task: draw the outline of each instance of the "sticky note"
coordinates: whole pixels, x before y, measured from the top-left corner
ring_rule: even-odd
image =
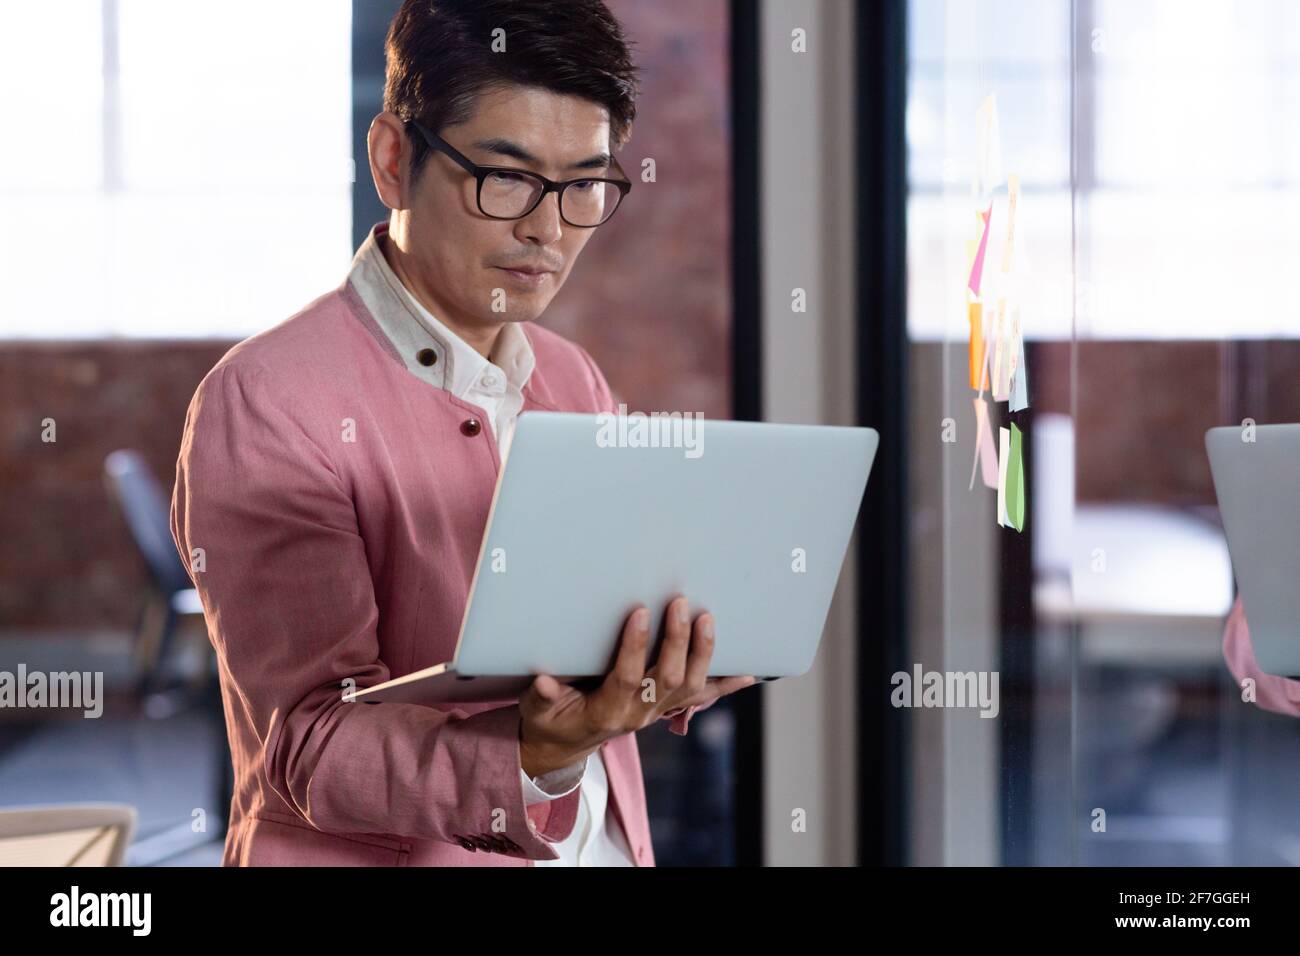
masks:
[[[976,448],[968,490],[973,489],[976,472],[980,471],[982,483],[989,488],[996,488],[998,484],[998,458],[988,414],[987,404],[982,398],[978,397],[973,399],[976,416]]]
[[[1005,427],[999,427],[999,467],[997,493],[998,524],[1006,527],[1009,523],[1007,508],[1007,492],[1008,462],[1010,446],[1010,431]]]
[[[1027,371],[1023,338],[1017,333],[1017,357],[1013,367],[1011,393],[1009,401],[1009,411],[1018,411],[1028,407],[1029,403],[1027,393]]]
[[[984,220],[982,233],[968,281],[968,287],[974,295],[979,296],[984,263],[990,231],[992,217],[993,203],[990,202],[987,212],[980,214]]]
[[[972,300],[968,305],[969,333],[969,343],[968,354],[970,387],[982,392],[986,386],[987,378],[987,371],[982,314],[982,302]]]
[[[1009,447],[1003,467],[1005,471],[1005,508],[1009,526],[1018,531],[1023,531],[1025,515],[1025,475],[1023,457],[1023,435],[1013,421],[1009,430]],[[1008,430],[1002,429],[1003,434]]]
[[[1007,299],[999,299],[995,329],[994,356],[992,376],[992,396],[995,401],[1005,401],[1009,399],[1010,379],[1010,349],[1011,343],[1007,328],[1007,314],[1008,308]]]
[[[981,350],[979,364],[979,386],[978,391],[979,397],[983,398],[986,389],[990,388],[989,366],[991,359],[989,348],[989,341],[986,327],[985,334],[978,345]]]

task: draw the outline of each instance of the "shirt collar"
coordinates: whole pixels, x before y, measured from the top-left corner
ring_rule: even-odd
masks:
[[[491,392],[503,390],[508,384],[522,391],[535,366],[535,355],[520,322],[508,322],[504,324],[494,346],[490,361],[430,313],[402,283],[387,261],[378,243],[378,236],[387,232],[388,224],[381,222],[372,228],[356,253],[347,277],[383,332],[391,341],[408,370],[423,380],[463,398],[475,387]]]

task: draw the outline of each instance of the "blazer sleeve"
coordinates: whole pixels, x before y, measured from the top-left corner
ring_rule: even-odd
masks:
[[[1239,594],[1226,621],[1223,643],[1223,651],[1229,669],[1233,675],[1239,688],[1243,679],[1252,678],[1255,682],[1255,703],[1263,709],[1291,716],[1300,716],[1300,682],[1282,677],[1263,673],[1258,666],[1251,641],[1243,605]]]
[[[337,833],[384,833],[464,844],[464,839],[501,837],[509,855],[539,860],[559,857],[550,843],[568,837],[578,811],[577,793],[527,810],[520,781],[519,712],[516,704],[467,716],[414,704],[348,702],[344,694],[383,682],[391,676],[379,653],[373,584],[351,496],[328,457],[293,414],[291,401],[275,394],[273,374],[254,363],[226,364],[209,373],[191,401],[184,430],[171,511],[172,536],[199,594],[227,689],[226,700],[243,710],[234,721],[254,728],[256,747],[236,747],[235,762],[259,761],[271,787],[314,829]]]

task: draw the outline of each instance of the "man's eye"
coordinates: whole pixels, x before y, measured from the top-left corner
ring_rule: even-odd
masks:
[[[593,181],[575,181],[571,188],[577,189],[581,191],[589,191],[597,184]]]
[[[517,183],[522,181],[523,177],[516,173],[502,172],[498,171],[490,174],[490,178],[493,182],[502,183]]]

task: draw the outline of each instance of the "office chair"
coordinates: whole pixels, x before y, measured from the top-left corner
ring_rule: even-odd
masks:
[[[117,450],[105,459],[105,479],[109,494],[119,507],[149,574],[150,589],[141,612],[134,649],[139,683],[137,690],[141,698],[157,710],[175,711],[177,704],[165,705],[174,689],[167,686],[166,675],[176,631],[183,617],[203,614],[201,603],[171,538],[168,500],[140,454],[132,450]]]
[[[119,507],[150,576],[150,588],[140,618],[135,645],[138,678],[137,693],[146,716],[159,720],[196,705],[209,713],[218,728],[218,807],[228,807],[233,793],[233,773],[229,749],[224,730],[224,710],[218,681],[210,666],[213,660],[210,646],[205,651],[203,683],[196,689],[168,686],[167,675],[174,635],[182,618],[203,615],[202,604],[171,537],[169,500],[140,454],[133,450],[116,450],[107,456],[104,467],[107,492]]]

